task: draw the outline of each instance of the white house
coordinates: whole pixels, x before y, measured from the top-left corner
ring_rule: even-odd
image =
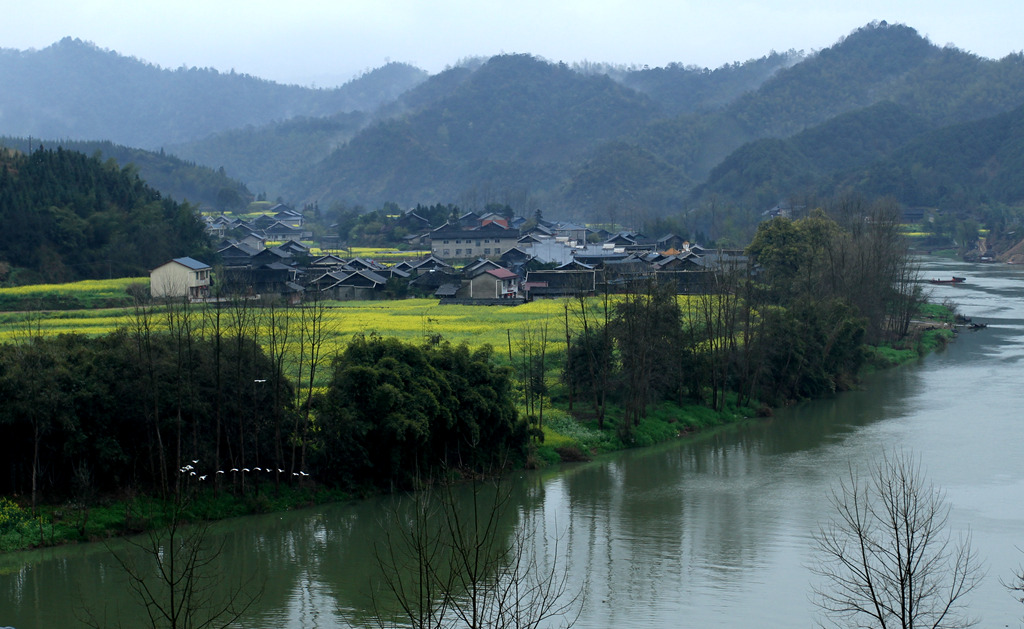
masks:
[[[209,296],[211,266],[189,257],[181,257],[168,262],[150,271],[150,293],[153,298],[164,298],[168,297],[177,298],[201,299]]]

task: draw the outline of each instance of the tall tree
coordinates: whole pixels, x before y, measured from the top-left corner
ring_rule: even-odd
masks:
[[[896,451],[871,464],[864,477],[851,467],[848,477],[841,481],[830,497],[835,517],[820,528],[814,538],[819,552],[815,572],[823,578],[823,583],[815,588],[816,602],[834,626],[951,629],[971,626],[976,623],[966,615],[967,597],[979,583],[982,575],[969,535],[953,536],[947,527],[950,507],[943,494],[925,479],[919,460],[907,451]]]

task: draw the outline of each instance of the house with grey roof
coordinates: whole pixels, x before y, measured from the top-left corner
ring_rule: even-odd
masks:
[[[209,296],[212,268],[207,264],[189,257],[180,257],[172,260],[150,271],[150,293],[153,298],[174,298],[203,299]]]

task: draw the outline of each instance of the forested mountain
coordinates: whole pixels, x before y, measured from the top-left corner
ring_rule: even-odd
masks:
[[[1024,103],[1024,57],[1015,54],[995,62],[950,47],[938,48],[909,27],[881,22],[862,27],[829,48],[804,58],[796,53],[777,54],[708,72],[677,66],[628,72],[609,72],[615,82],[585,66],[579,71],[526,56],[496,57],[476,67],[455,68],[424,83],[389,107],[404,113],[368,126],[311,171],[302,173],[283,187],[287,196],[303,200],[342,201],[374,207],[387,200],[407,205],[422,201],[447,200],[469,208],[496,201],[519,207],[539,206],[554,214],[592,221],[639,220],[692,210],[711,198],[759,212],[780,200],[778,195],[834,173],[880,160],[921,132],[1008,111]],[[792,145],[785,139],[805,131]],[[743,145],[772,137],[778,141]]]
[[[712,170],[705,183],[695,189],[695,196],[705,200],[712,197],[737,205],[753,208],[766,209],[780,200],[818,187],[823,180],[841,172],[865,167],[890,155],[909,141],[932,128],[924,119],[889,101],[838,116],[788,138],[766,138],[748,143],[735,150]]]
[[[326,90],[282,85],[247,75],[196,68],[164,69],[76,39],[68,38],[39,51],[0,50],[0,110],[0,134],[61,139],[107,140],[124,145],[155,149],[171,144],[193,141],[217,132],[301,116],[327,116],[346,111],[369,111],[393,99],[426,78],[426,72],[404,64],[392,63],[364,75],[339,88]]]
[[[209,259],[210,245],[202,224],[193,208],[165,198],[144,183],[131,168],[120,169],[114,162],[101,163],[97,158],[59,148],[55,150],[38,150],[28,155],[5,149],[0,154],[0,221],[5,227],[0,233],[0,283],[19,284],[147,275],[149,270],[173,258],[186,256]]]
[[[42,146],[49,148],[56,146],[96,157],[103,162],[113,159],[122,168],[132,166],[134,170],[147,185],[159,191],[161,196],[203,207],[221,210],[235,210],[243,208],[254,196],[243,183],[227,177],[223,169],[218,170],[183,160],[162,150],[157,152],[123,146],[104,141],[82,141],[66,140],[58,142],[41,142],[38,138],[31,140],[35,145],[31,147],[29,138],[0,137],[0,147],[30,152]]]
[[[377,123],[364,130],[314,170],[293,180],[285,191],[293,196],[310,195],[318,199],[329,198],[372,203],[383,198],[407,205],[424,199],[475,196],[477,202],[522,200],[558,186],[569,164],[601,141],[635,133],[645,123],[659,116],[659,108],[648,98],[603,76],[584,76],[561,64],[550,64],[525,54],[493,57],[466,77],[458,69],[441,78],[453,89],[446,97],[436,93],[425,99],[430,104],[416,112]]]
[[[767,56],[742,63],[737,62],[714,69],[672,63],[665,67],[647,68],[625,72],[615,72],[611,69],[609,75],[631,88],[646,94],[661,105],[666,111],[677,114],[711,110],[727,105],[746,93],[754,91],[781,69],[791,66],[804,59],[803,55],[795,51],[779,53],[773,51]]]
[[[168,145],[167,150],[187,160],[224,170],[233,177],[244,180],[248,189],[275,198],[282,194],[282,183],[294,174],[314,167],[335,149],[349,140],[368,123],[370,116],[362,112],[347,112],[325,117],[300,117],[259,127],[251,126],[222,132],[199,141],[178,145]]]
[[[172,145],[167,148],[187,159],[217,167],[224,166],[229,173],[246,181],[251,189],[267,192],[271,197],[281,194],[284,181],[295,172],[305,170],[345,143],[370,122],[412,116],[436,106],[443,107],[448,118],[461,118],[463,109],[456,91],[486,63],[487,59],[467,59],[417,85],[393,101],[383,105],[371,115],[362,113],[339,114],[328,118],[306,118],[230,131],[184,145]],[[648,96],[664,114],[710,110],[730,102],[743,93],[754,90],[781,68],[791,66],[803,57],[790,51],[784,54],[773,53],[761,59],[727,65],[714,70],[676,64],[667,67],[639,70],[594,63],[574,64],[573,71],[588,77],[608,76],[617,82]],[[478,171],[461,167],[461,177],[470,179],[470,188],[459,193],[464,201],[475,197],[485,204],[500,195],[505,200],[524,198],[525,191],[537,187],[514,180],[536,170],[542,178],[551,176],[544,165],[538,168],[505,164],[499,168],[493,164]],[[527,72],[509,79],[509,89],[519,88],[525,93],[548,91],[542,84],[532,86],[533,78]],[[472,178],[481,176],[504,177],[511,183],[490,180],[478,187],[472,186]],[[301,195],[308,179],[304,177],[289,191]],[[474,120],[474,125],[491,124],[489,120]],[[604,130],[597,126],[597,137],[602,139]],[[372,205],[371,199],[359,199]]]
[[[845,173],[834,185],[852,188],[867,194],[891,196],[902,203],[913,206],[941,207],[959,211],[976,209],[984,205],[1024,206],[1024,179],[1020,176],[1024,169],[1024,105],[1012,111],[981,120],[942,128],[922,135],[866,168]]]
[[[868,197],[890,197],[906,206],[928,207],[960,213],[976,213],[988,205],[1024,206],[1024,184],[1018,174],[1024,169],[1024,107],[980,120],[938,128],[897,105],[887,102],[841,116],[786,139],[756,140],[737,149],[713,170],[706,183],[696,189],[697,197],[749,208],[766,208],[782,199],[828,195],[837,190],[850,190]]]
[[[842,115],[888,100],[902,107],[931,128],[993,115],[1024,103],[1024,57],[1015,54],[995,62],[952,48],[935,47],[910,27],[883,23],[865,26],[831,47],[791,67],[779,70],[756,91],[744,94],[724,108],[701,114],[686,114],[649,125],[635,137],[618,141],[601,148],[587,163],[580,165],[565,188],[564,204],[572,213],[660,213],[683,209],[674,205],[692,194],[691,183],[702,181],[715,171],[720,181],[723,169],[735,168],[742,162],[742,155],[714,170],[735,149],[760,138],[784,138]],[[721,181],[718,190],[748,202],[751,190],[726,190]],[[623,155],[643,155],[643,162],[624,163]],[[764,164],[762,153],[771,142],[750,150]]]

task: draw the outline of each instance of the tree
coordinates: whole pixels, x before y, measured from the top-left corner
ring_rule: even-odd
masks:
[[[228,628],[243,615],[261,596],[263,590],[250,587],[251,583],[244,581],[224,587],[224,576],[219,566],[223,547],[209,538],[209,523],[186,524],[188,499],[177,497],[168,506],[166,527],[152,530],[140,541],[129,539],[125,542],[137,552],[126,553],[110,551],[127,577],[129,589],[146,611],[148,627],[174,629]],[[104,626],[90,610],[86,610],[85,622],[94,628]]]
[[[814,535],[819,558],[812,570],[826,581],[815,589],[815,601],[834,626],[900,628],[924,627],[938,629],[969,627],[976,622],[965,615],[965,598],[978,584],[983,576],[968,534],[954,538],[947,529],[950,508],[943,493],[925,480],[919,460],[910,453],[895,451],[872,464],[863,478],[851,466],[848,478],[841,481],[829,497],[837,515]]]
[[[1019,567],[1014,574],[1013,578],[1010,582],[1000,581],[1003,586],[1007,588],[1012,596],[1021,603],[1024,603],[1024,567]]]
[[[614,307],[611,324],[618,349],[624,420],[619,426],[619,436],[625,441],[631,440],[632,426],[639,426],[641,418],[646,417],[648,405],[656,393],[663,394],[676,378],[669,375],[675,351],[680,349],[681,312],[672,287],[651,279],[630,285]]]
[[[546,355],[548,342],[548,322],[535,325],[527,323],[520,326],[517,338],[517,348],[521,356],[518,364],[513,362],[513,367],[517,373],[524,398],[526,412],[532,423],[536,423],[538,429],[543,427],[543,418],[544,398],[548,392],[546,377],[547,367]]]
[[[455,469],[472,474],[494,467],[498,461],[523,455],[526,442],[526,428],[515,410],[509,369],[493,364],[490,346],[471,351],[465,344],[454,347],[448,344],[417,346],[394,338],[356,336],[332,362],[332,373],[326,390],[313,398],[318,425],[313,437],[314,467],[319,478],[354,487],[373,485],[382,488],[415,487],[425,479],[432,479],[441,469]]]
[[[568,566],[562,558],[557,539],[541,553],[534,542],[531,526],[516,521],[520,511],[512,504],[508,483],[472,480],[467,495],[448,482],[414,494],[393,509],[386,542],[375,549],[381,575],[374,596],[374,620],[377,627],[407,627],[415,629],[479,629],[497,627],[512,629],[534,629],[540,626],[571,628],[582,609],[582,589],[576,592],[570,587]]]

